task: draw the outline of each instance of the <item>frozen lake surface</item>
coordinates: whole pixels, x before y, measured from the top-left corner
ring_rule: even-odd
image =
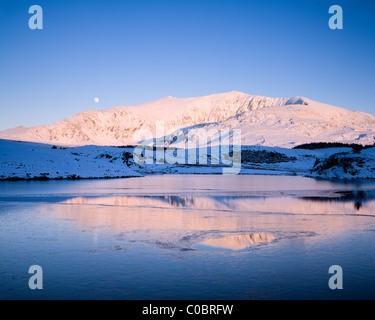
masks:
[[[165,175],[112,180],[0,182],[0,299],[272,299],[347,299],[352,298],[375,299],[375,184],[370,182],[342,183],[290,176]],[[344,272],[344,289],[332,291],[328,288],[329,268],[333,265],[340,265]],[[30,265],[39,265],[43,268],[44,290],[30,290],[28,285]]]

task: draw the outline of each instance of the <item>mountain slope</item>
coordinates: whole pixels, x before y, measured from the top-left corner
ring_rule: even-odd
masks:
[[[371,144],[375,142],[375,117],[365,113],[349,111],[344,109],[320,103],[302,97],[286,98],[270,98],[250,95],[238,92],[232,92],[203,97],[183,99],[168,97],[133,106],[116,107],[101,111],[85,111],[51,125],[29,128],[20,127],[0,132],[0,139],[46,143],[67,146],[100,145],[110,145],[114,146],[135,144],[139,141],[134,141],[134,133],[141,129],[147,129],[155,132],[156,121],[164,121],[166,133],[181,129],[186,134],[189,128],[241,129],[242,135],[242,144],[287,147],[292,147],[297,144],[322,141],[327,142],[353,142],[365,144]]]

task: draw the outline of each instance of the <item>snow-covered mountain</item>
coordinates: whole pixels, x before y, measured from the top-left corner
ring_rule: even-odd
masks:
[[[35,142],[68,146],[99,145],[119,146],[124,145],[135,145],[134,134],[138,129],[147,129],[155,133],[156,121],[164,121],[165,129],[168,133],[181,129],[185,134],[190,128],[241,129],[243,145],[255,145],[289,147],[304,143],[315,142],[340,142],[370,144],[375,143],[375,116],[355,111],[351,111],[310,100],[302,97],[286,98],[272,98],[250,95],[238,92],[231,92],[202,97],[185,99],[168,97],[133,106],[114,107],[103,111],[85,111],[53,124],[30,128],[20,127],[0,132],[0,139]]]

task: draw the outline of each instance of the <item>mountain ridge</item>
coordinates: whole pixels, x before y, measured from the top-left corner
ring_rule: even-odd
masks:
[[[0,139],[24,141],[53,144],[64,146],[107,145],[117,146],[135,144],[139,142],[133,139],[135,132],[140,129],[147,129],[155,133],[156,121],[164,121],[166,132],[170,133],[181,129],[185,135],[189,129],[196,127],[210,129],[241,129],[242,135],[242,144],[286,147],[291,148],[298,144],[316,142],[335,142],[373,144],[375,140],[375,116],[361,112],[349,110],[313,101],[307,98],[298,96],[290,98],[272,98],[232,91],[232,92],[211,95],[193,98],[176,98],[170,96],[131,106],[118,106],[103,110],[87,110],[52,124],[29,128],[19,127],[0,132]]]

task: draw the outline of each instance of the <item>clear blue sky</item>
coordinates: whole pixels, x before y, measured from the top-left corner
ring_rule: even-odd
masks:
[[[304,96],[318,101],[375,114],[375,6],[374,1],[307,0],[263,1],[215,0],[132,1],[36,0],[0,0],[0,130],[22,125],[33,126],[52,123],[87,109],[105,109],[113,106],[134,104],[166,96],[184,97],[199,96],[236,90],[247,93],[276,97]],[[330,30],[328,8],[334,4],[342,5],[344,13],[344,30]],[[42,6],[44,13],[44,30],[30,30],[28,8],[35,4]],[[99,97],[100,103],[94,103],[94,97]]]

